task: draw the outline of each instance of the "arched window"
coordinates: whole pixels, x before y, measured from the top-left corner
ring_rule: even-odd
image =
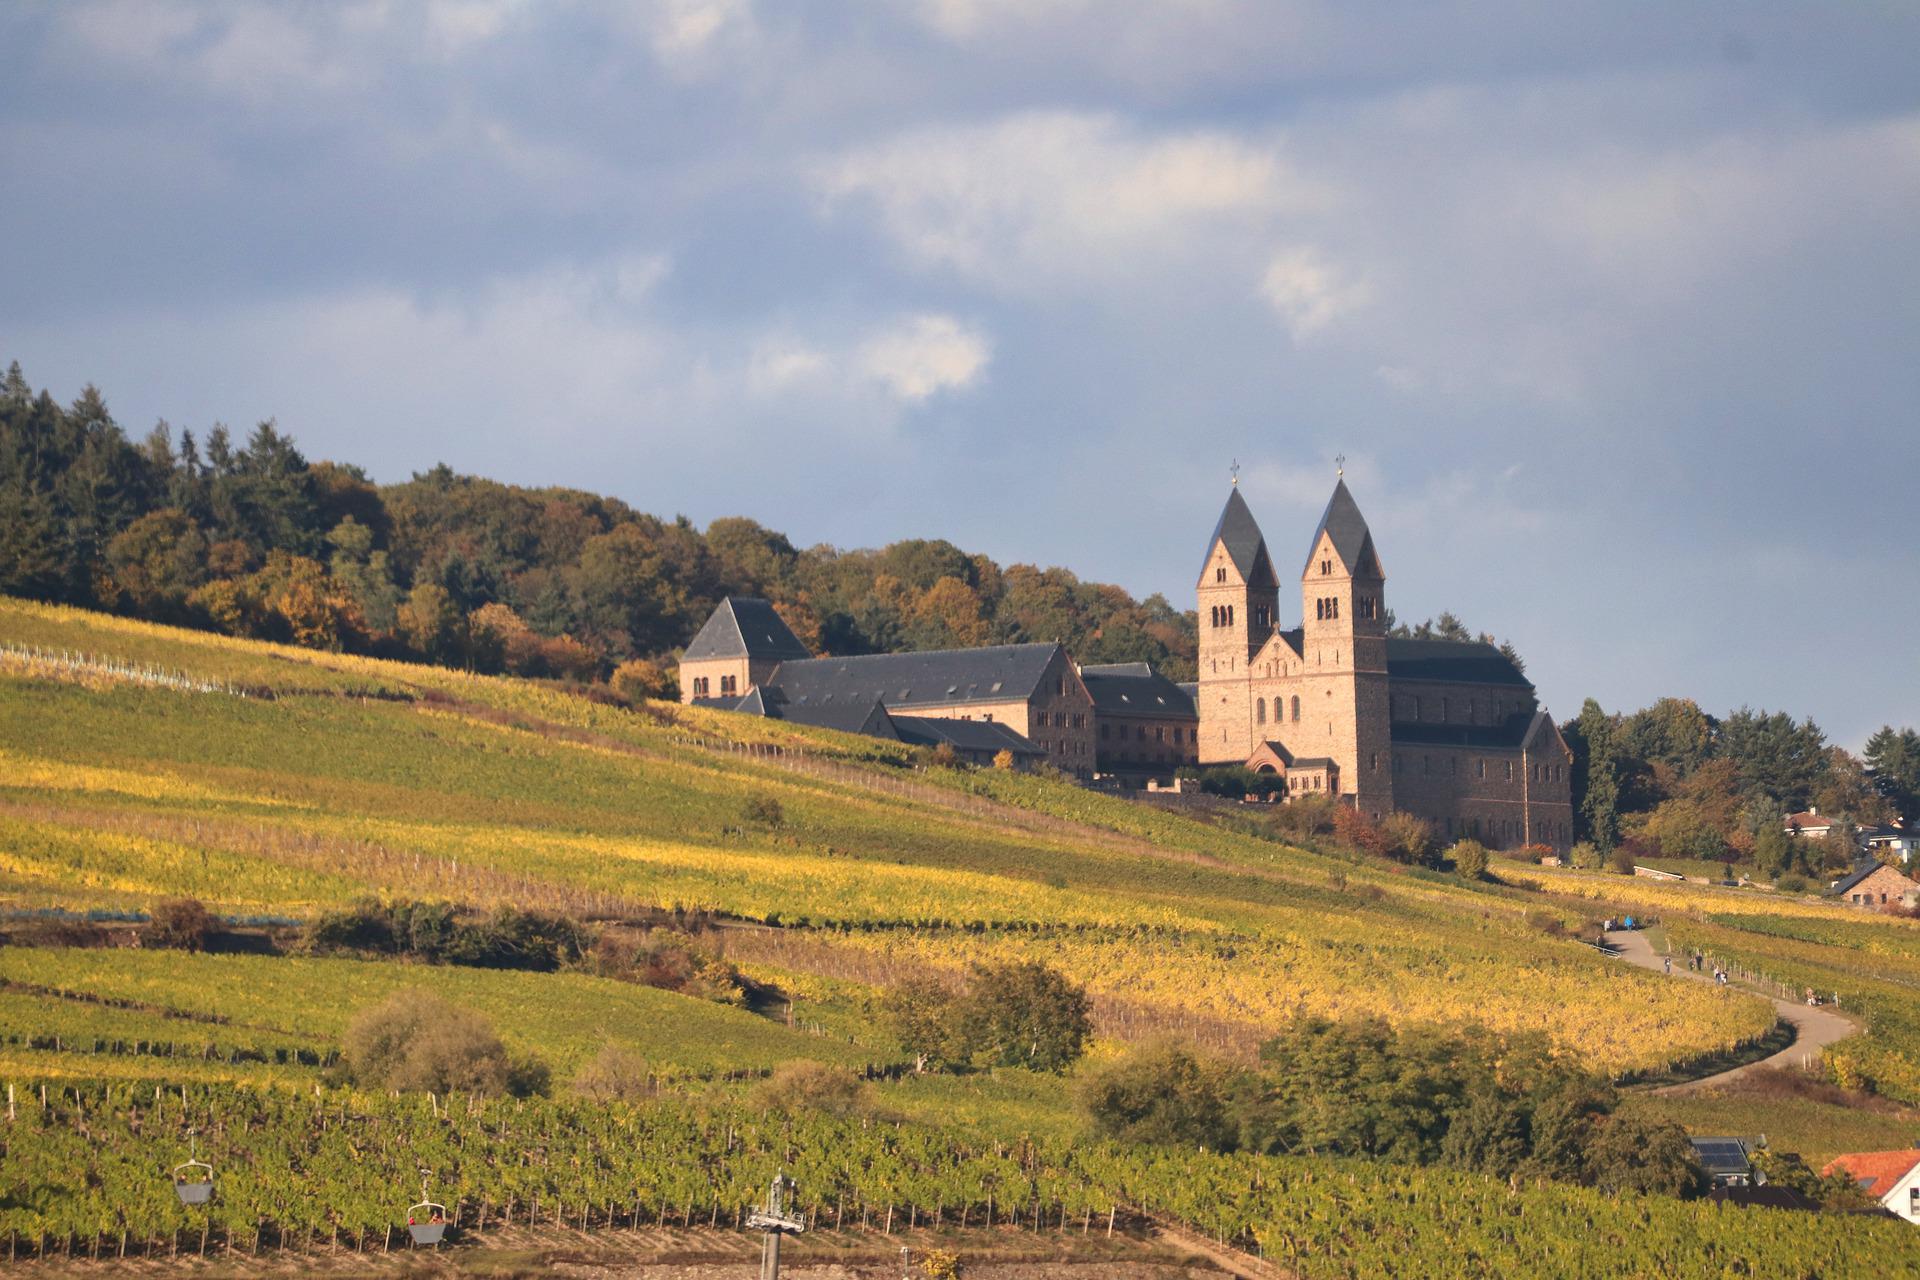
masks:
[[[1256,700],[1256,723],[1263,725],[1266,723],[1266,704],[1264,698],[1260,698]]]
[[[1295,723],[1299,723],[1301,711],[1299,695],[1295,695],[1291,697],[1290,708],[1290,712],[1291,720]]]

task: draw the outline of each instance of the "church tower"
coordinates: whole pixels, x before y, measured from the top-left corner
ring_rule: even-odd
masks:
[[[1198,699],[1201,733],[1197,756],[1201,763],[1243,762],[1254,749],[1250,664],[1253,657],[1272,635],[1277,621],[1278,581],[1260,530],[1237,487],[1237,477],[1209,543],[1198,584]]]
[[[1311,543],[1301,579],[1303,618],[1301,637],[1307,720],[1293,747],[1296,756],[1325,754],[1338,768],[1338,793],[1371,816],[1383,817],[1393,810],[1393,800],[1384,575],[1368,526],[1343,480],[1339,479]]]

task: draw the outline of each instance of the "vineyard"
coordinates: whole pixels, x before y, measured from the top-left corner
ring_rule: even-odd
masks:
[[[1153,1153],[1060,1141],[991,1142],[936,1128],[816,1115],[787,1116],[669,1102],[602,1105],[265,1092],[233,1087],[55,1083],[18,1082],[5,1140],[0,1226],[12,1255],[80,1256],[331,1247],[385,1250],[422,1183],[471,1237],[511,1223],[555,1222],[590,1230],[659,1224],[737,1226],[774,1171],[784,1169],[800,1183],[799,1209],[811,1226],[886,1231],[930,1224],[1075,1233],[1147,1213],[1286,1264],[1304,1277],[1541,1275],[1707,1277],[1734,1275],[1920,1275],[1920,1239],[1900,1221],[1849,1220],[1845,1230],[1809,1232],[1795,1215],[1729,1212],[1705,1204],[1541,1186],[1357,1162]],[[181,1206],[166,1172],[193,1148],[215,1167],[216,1196],[204,1210]]]
[[[883,990],[917,976],[959,983],[979,961],[1043,960],[1089,990],[1096,1064],[1168,1035],[1242,1061],[1304,1014],[1539,1032],[1605,1072],[1652,1070],[1744,1041],[1773,1025],[1768,1001],[1619,965],[1567,935],[1622,909],[1661,916],[1676,947],[1699,946],[1777,982],[1836,992],[1869,1029],[1833,1052],[1841,1072],[1920,1102],[1920,929],[1798,899],[1500,864],[1488,883],[1262,839],[1251,822],[1211,824],[1037,777],[930,767],[897,745],[673,705],[616,706],[554,686],[259,644],[0,599],[0,931],[102,911],[121,946],[0,946],[0,1077],[16,1086],[0,1159],[0,1230],[12,1255],[385,1248],[425,1169],[471,1239],[500,1226],[729,1228],[780,1166],[798,1177],[812,1222],[883,1232],[895,1226],[1068,1232],[1159,1217],[1321,1278],[1379,1274],[1846,1275],[1871,1255],[1880,1274],[1920,1274],[1903,1230],[1850,1220],[1846,1232],[1797,1232],[1769,1215],[1380,1163],[1121,1148],[1092,1143],[1069,1080],[1014,1070],[898,1078],[906,1053],[879,1011]],[[143,914],[176,895],[198,898],[221,915],[296,923],[368,896],[559,912],[583,921],[682,922],[768,993],[760,1010],[607,977],[301,954],[201,954],[138,945]],[[356,1013],[416,989],[489,1019],[511,1050],[550,1066],[555,1097],[511,1101],[354,1093],[339,1084],[342,1035]],[[799,1059],[875,1076],[857,1118],[749,1110],[762,1076]],[[645,1063],[649,1101],[588,1106],[566,1096],[573,1073],[611,1043]],[[189,1217],[163,1176],[195,1144],[219,1169],[214,1205]],[[1736,1103],[1693,1101],[1698,1123],[1729,1128]],[[1809,1133],[1824,1113],[1810,1103],[1789,1117]]]
[[[543,908],[588,917],[681,909],[773,923],[841,949],[868,947],[924,968],[954,970],[975,937],[983,954],[1042,948],[1101,996],[1105,1034],[1148,1037],[1202,1019],[1241,1052],[1302,1011],[1339,1013],[1370,1006],[1410,1020],[1472,1019],[1505,1028],[1542,1027],[1617,1068],[1657,1066],[1745,1038],[1769,1016],[1763,1003],[1620,970],[1530,924],[1528,894],[1293,849],[1038,778],[902,768],[898,746],[678,706],[637,713],[526,683],[228,639],[0,600],[0,642],[109,657],[257,691],[244,699],[127,682],[90,685],[0,674],[0,906],[143,909],[162,896],[193,895],[226,912],[303,916],[367,893]],[[765,960],[763,977],[786,990],[822,974]],[[777,802],[775,824],[744,817],[753,800]],[[147,994],[165,993],[170,980],[156,971]],[[290,1011],[327,1000],[296,993]]]

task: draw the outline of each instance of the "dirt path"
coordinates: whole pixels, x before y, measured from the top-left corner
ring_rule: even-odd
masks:
[[[1728,1084],[1756,1067],[1793,1068],[1809,1064],[1827,1046],[1858,1032],[1855,1023],[1829,1010],[1777,998],[1770,998],[1781,1018],[1795,1027],[1795,1041],[1786,1048],[1761,1061],[1691,1081],[1661,1087],[1652,1091],[1661,1094],[1685,1094]],[[1619,930],[1605,934],[1606,940],[1621,950],[1621,958],[1637,966],[1655,971],[1666,971],[1665,957],[1655,952],[1646,934],[1640,931]],[[1690,971],[1680,959],[1671,970],[1672,976],[1704,982],[1714,982],[1712,974]]]

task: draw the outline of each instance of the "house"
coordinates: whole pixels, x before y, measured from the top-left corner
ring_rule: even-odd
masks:
[[[1197,761],[1198,718],[1192,695],[1179,685],[1154,672],[1148,663],[1139,662],[1081,666],[1080,676],[1093,702],[1096,731],[1095,766],[1098,773],[1136,787],[1151,778],[1168,780],[1180,766]]]
[[[1091,777],[1095,763],[1094,702],[1066,650],[1054,643],[1007,644],[970,649],[814,658],[767,601],[731,596],[722,601],[683,654],[680,666],[681,700],[862,733],[893,716],[1002,724],[1024,745],[1014,752],[1018,760],[1037,748],[1045,762],[1082,777]]]
[[[1833,815],[1821,815],[1815,805],[1807,810],[1789,815],[1784,821],[1784,829],[1790,834],[1812,839],[1826,839],[1837,825]]]
[[[1886,1209],[1910,1222],[1920,1222],[1920,1147],[1901,1150],[1847,1154],[1837,1157],[1822,1170],[1823,1175],[1843,1175],[1853,1179],[1858,1186],[1877,1199]]]
[[[1916,852],[1920,852],[1920,835],[1904,829],[1897,824],[1876,827],[1863,830],[1860,835],[1867,852],[1882,861],[1896,860],[1903,866],[1910,865]]]
[[[1753,1167],[1751,1158],[1754,1151],[1764,1148],[1764,1140],[1742,1137],[1722,1136],[1690,1137],[1697,1159],[1716,1187],[1742,1188],[1763,1185],[1766,1177]]]
[[[1830,896],[1858,907],[1912,906],[1920,895],[1920,885],[1900,871],[1873,859],[1866,859],[1857,863],[1849,875],[1835,882],[1829,890]]]

